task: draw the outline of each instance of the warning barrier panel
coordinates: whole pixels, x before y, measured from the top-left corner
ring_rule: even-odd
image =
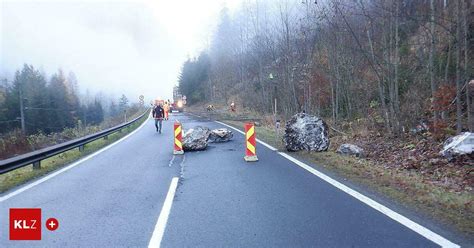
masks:
[[[244,159],[248,162],[253,162],[258,161],[258,159],[256,153],[256,135],[254,123],[247,123],[245,124],[246,144],[246,153]]]
[[[185,154],[184,153],[182,145],[182,126],[180,122],[176,121],[175,120],[174,127],[174,147],[173,154],[177,155],[181,154]]]

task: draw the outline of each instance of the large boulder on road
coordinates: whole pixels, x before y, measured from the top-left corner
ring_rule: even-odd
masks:
[[[357,157],[364,157],[364,151],[361,147],[351,144],[343,144],[338,148],[337,153],[344,155],[353,155]]]
[[[196,127],[188,130],[184,132],[183,139],[183,143],[182,141],[184,151],[195,151],[204,150],[207,148],[209,135],[210,135],[210,128],[198,126]]]
[[[439,153],[443,156],[449,158],[447,159],[451,159],[456,156],[463,155],[469,155],[473,153],[474,149],[474,133],[468,132],[466,132],[453,137],[452,137],[448,139],[444,142],[443,150]]]
[[[326,151],[330,144],[328,132],[328,127],[326,123],[320,118],[315,116],[303,113],[300,113],[295,115],[286,123],[286,127],[284,137],[285,146],[288,151],[298,151],[302,150],[313,151]]]
[[[230,141],[233,137],[233,132],[225,128],[221,128],[219,129],[213,129],[210,133],[208,140],[208,142],[215,143],[225,142]]]

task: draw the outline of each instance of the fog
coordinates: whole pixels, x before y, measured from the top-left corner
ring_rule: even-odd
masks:
[[[221,8],[225,6],[233,10],[238,4],[239,0],[202,0],[170,1],[172,0],[138,1],[10,1],[0,0],[0,78],[11,80],[15,71],[21,68],[24,63],[32,64],[50,76],[60,68],[67,73],[72,70],[78,78],[80,90],[84,92],[88,90],[93,93],[102,92],[113,97],[125,94],[134,102],[141,93],[148,99],[157,97],[172,98],[172,87],[176,85],[181,66],[186,58],[194,56],[209,44],[210,36],[216,25]]]

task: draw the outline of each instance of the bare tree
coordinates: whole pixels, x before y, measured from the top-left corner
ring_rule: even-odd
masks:
[[[232,99],[240,99],[244,105],[264,114],[274,113],[274,100],[278,99],[278,109],[282,115],[288,117],[302,110],[329,118],[336,124],[351,121],[355,118],[370,118],[392,135],[399,135],[422,119],[430,118],[439,132],[455,125],[458,131],[462,130],[464,123],[472,123],[472,105],[467,86],[463,86],[471,77],[469,58],[470,52],[468,11],[471,7],[468,1],[404,1],[392,0],[370,1],[335,0],[322,1],[262,0],[246,0],[240,8],[220,20],[208,52],[211,58],[210,86],[212,100],[225,103]],[[456,95],[455,101],[448,100]],[[465,109],[468,113],[463,115]]]
[[[434,0],[430,0],[430,40],[429,65],[429,73],[430,79],[431,93],[432,103],[434,106],[436,92],[437,90],[437,86],[434,77],[434,62],[433,62],[435,50],[435,7]],[[438,117],[438,113],[436,109],[436,107],[434,107],[433,113],[433,117],[434,127],[437,128]]]
[[[461,71],[460,73],[461,67],[460,63],[461,49],[461,5],[460,1],[456,1],[456,57],[456,129],[457,133],[460,133],[462,129],[462,108],[461,101],[462,97],[461,96],[462,92]]]

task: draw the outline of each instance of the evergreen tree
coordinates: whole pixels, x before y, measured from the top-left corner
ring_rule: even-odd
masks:
[[[201,53],[199,57],[193,60],[189,59],[183,64],[182,71],[179,77],[179,87],[182,94],[188,96],[187,100],[189,104],[193,104],[204,100],[208,94],[209,89],[208,84],[210,67],[210,63],[209,56],[205,53]]]
[[[102,105],[98,99],[95,99],[93,103],[90,103],[87,107],[87,112],[88,120],[90,125],[97,125],[101,123],[104,119],[104,113]]]
[[[46,82],[45,77],[37,70],[33,66],[25,64],[22,70],[15,73],[14,80],[9,90],[6,91],[5,107],[6,107],[5,115],[6,119],[14,120],[19,119],[21,115],[20,106],[20,89],[22,93],[24,116],[27,133],[34,133],[42,129],[48,124],[48,120],[45,116],[45,111],[49,106]],[[19,129],[20,126],[20,120],[14,123]]]
[[[74,108],[78,106],[72,106],[69,96],[69,92],[70,93],[66,84],[66,80],[61,69],[55,74],[53,75],[48,86],[49,90],[49,98],[51,101],[51,108],[49,112],[49,119],[50,123],[48,131],[59,131],[63,128],[69,127],[73,127],[76,123],[74,113]]]
[[[25,123],[26,134],[33,134],[39,132],[49,133],[62,131],[64,128],[77,126],[81,119],[81,126],[92,125],[97,125],[104,121],[105,115],[104,107],[102,103],[103,96],[99,93],[93,101],[88,100],[90,97],[79,99],[78,86],[78,81],[75,74],[71,71],[66,77],[62,70],[60,70],[52,76],[48,82],[44,73],[36,69],[31,65],[25,64],[21,70],[17,70],[11,83],[5,79],[0,81],[0,133],[5,133],[15,129],[21,129],[21,112],[20,103],[23,103],[23,108]],[[106,107],[110,110],[110,116],[116,116],[129,108],[129,101],[125,95],[121,96],[118,107],[116,101],[111,101],[111,105]],[[22,101],[20,101],[20,90],[22,94]]]
[[[124,112],[128,107],[129,100],[128,99],[123,93],[119,101],[119,110],[120,112]]]

